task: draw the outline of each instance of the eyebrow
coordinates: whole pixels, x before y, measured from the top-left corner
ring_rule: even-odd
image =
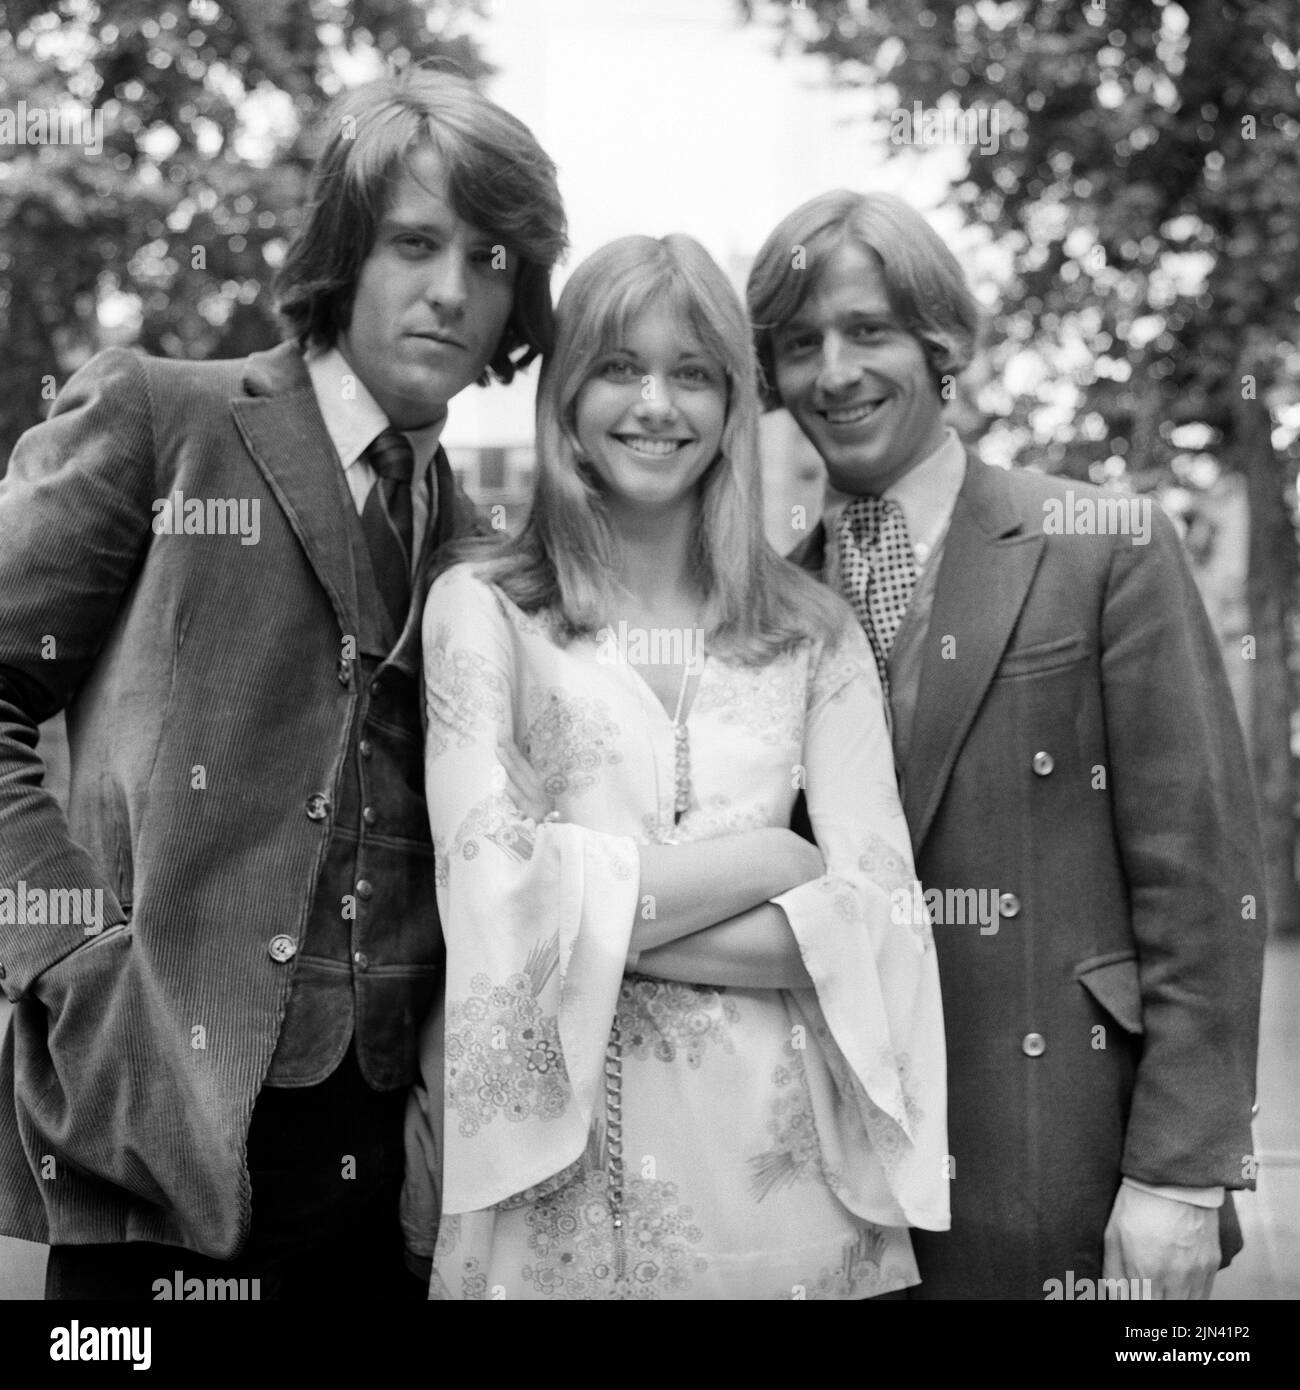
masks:
[[[677,356],[678,361],[694,357],[714,361],[718,360],[713,353],[700,346],[679,349]],[[625,344],[614,342],[600,355],[609,355],[622,354],[635,357],[639,355],[635,349]]]
[[[456,220],[464,221],[448,206],[446,220],[430,220],[427,216],[417,215],[409,217],[390,212],[381,219],[380,230],[413,232],[446,235],[452,222]],[[491,243],[504,239],[465,222],[470,234],[470,240]]]
[[[838,324],[846,322],[864,323],[889,327],[897,327],[897,321],[891,310],[857,309],[848,309],[835,316],[834,322]],[[813,321],[803,316],[795,316],[772,331],[777,335],[799,331],[807,331],[815,328]]]
[[[408,217],[392,213],[388,213],[381,219],[380,226],[386,229],[393,229],[415,231],[432,231],[445,232],[448,224],[452,220],[450,216],[444,221],[433,221],[424,216],[414,216]]]

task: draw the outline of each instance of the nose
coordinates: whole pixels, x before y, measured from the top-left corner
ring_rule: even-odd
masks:
[[[648,424],[665,424],[674,417],[676,409],[669,380],[666,376],[648,374],[642,378],[639,398],[635,407],[635,415],[642,422]]]
[[[836,396],[853,387],[862,379],[862,367],[850,345],[841,334],[832,331],[823,339],[822,356],[817,378],[818,389],[826,396]]]
[[[430,303],[437,307],[445,318],[454,320],[462,315],[466,306],[468,294],[468,280],[464,253],[457,245],[447,245],[437,257],[431,259],[425,293]]]

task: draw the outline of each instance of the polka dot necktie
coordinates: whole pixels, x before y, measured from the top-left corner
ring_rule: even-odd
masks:
[[[895,501],[868,496],[854,498],[844,509],[838,525],[842,591],[852,606],[868,638],[875,657],[886,700],[889,694],[887,660],[916,585],[916,564],[901,505]]]
[[[411,600],[411,558],[414,528],[411,486],[414,469],[414,456],[410,443],[400,431],[390,427],[382,431],[362,455],[377,475],[363,508],[361,520],[379,590],[399,632],[404,626]]]

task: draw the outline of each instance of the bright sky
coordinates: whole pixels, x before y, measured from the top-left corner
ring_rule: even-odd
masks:
[[[499,70],[487,87],[492,97],[527,123],[558,165],[573,244],[570,268],[607,240],[630,233],[689,232],[701,241],[738,282],[769,229],[800,201],[833,187],[894,190],[929,214],[941,232],[954,237],[962,225],[949,209],[934,210],[964,156],[954,149],[918,151],[913,159],[886,161],[881,132],[850,118],[861,109],[861,96],[832,92],[824,65],[791,51],[778,59],[771,32],[739,23],[733,0],[490,0],[487,20],[475,31],[486,56]],[[467,391],[454,404],[445,437],[449,445],[529,443],[535,368],[515,388]]]

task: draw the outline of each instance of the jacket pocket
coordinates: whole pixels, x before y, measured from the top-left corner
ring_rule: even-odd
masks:
[[[1077,632],[1058,639],[1008,650],[1004,654],[997,670],[997,677],[1010,677],[1036,674],[1070,666],[1082,659],[1088,650],[1084,632]]]
[[[1144,1032],[1139,975],[1136,954],[1130,950],[1089,958],[1075,967],[1075,977],[1101,1007],[1128,1033],[1139,1036]]]
[[[69,989],[94,976],[105,964],[121,966],[128,957],[122,954],[129,951],[132,939],[132,923],[128,920],[108,928],[83,942],[42,971],[32,982],[31,993],[44,1004],[54,1018],[66,1000]]]
[[[50,998],[61,993],[65,977],[75,976],[80,967],[87,965],[92,956],[113,954],[112,948],[125,937],[125,945],[131,944],[131,918],[128,914],[127,920],[120,922],[76,943],[75,947],[53,960],[33,978],[27,989],[49,1008]]]

